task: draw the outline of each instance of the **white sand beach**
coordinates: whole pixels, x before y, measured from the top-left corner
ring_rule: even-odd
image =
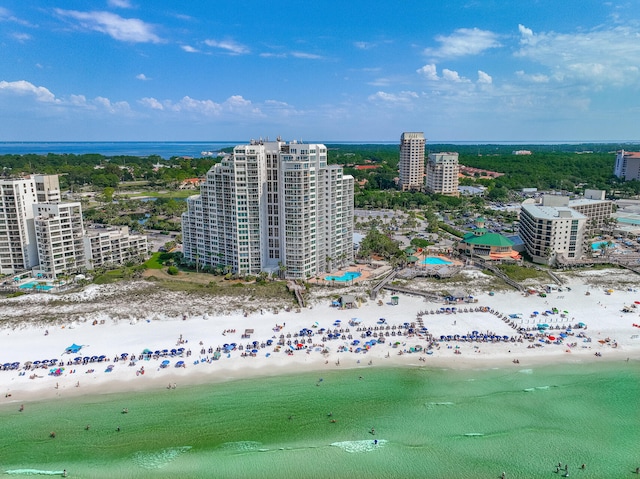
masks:
[[[391,306],[388,292],[381,306],[370,300],[353,309],[336,309],[326,297],[300,312],[269,309],[248,313],[225,310],[224,306],[185,297],[164,297],[164,307],[157,297],[145,296],[144,284],[89,286],[85,291],[61,296],[37,294],[4,300],[0,306],[0,367],[0,390],[5,402],[22,403],[49,398],[122,391],[165,388],[245,378],[342,368],[399,367],[435,367],[452,368],[523,367],[560,362],[640,360],[640,277],[622,270],[588,270],[563,277],[563,292],[553,292],[544,297],[523,294],[512,290],[496,292],[492,295],[478,287],[472,298],[478,302],[451,304],[427,302],[420,296],[399,294],[399,304]],[[70,319],[48,324],[33,320],[49,313],[58,317],[67,315]],[[26,363],[57,360],[57,365],[25,369]],[[76,354],[64,352],[73,343],[82,347]],[[16,370],[5,367],[18,361]],[[549,325],[542,333],[537,324]],[[178,361],[184,361],[184,367],[175,367]]]

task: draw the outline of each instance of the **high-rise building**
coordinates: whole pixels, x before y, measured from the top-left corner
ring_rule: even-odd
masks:
[[[188,209],[182,216],[183,252],[186,259],[200,266],[225,267],[241,275],[256,274],[263,271],[280,273],[285,277],[306,279],[353,260],[353,177],[344,174],[341,165],[327,165],[327,150],[325,145],[278,141],[252,141],[248,144],[235,146],[233,153],[211,168],[201,186],[200,194],[187,199]]]
[[[34,269],[35,273],[45,277],[54,279],[61,275],[80,272],[86,269],[84,238],[84,229],[80,202],[70,202],[68,203],[38,203],[34,205],[34,219],[36,240],[38,251],[39,265]]]
[[[619,178],[623,179],[625,181],[636,180],[640,180],[640,152],[630,152],[623,150],[619,150],[616,155],[616,160],[614,168],[614,175]]]
[[[90,240],[85,246],[85,233],[80,202],[60,203],[60,189],[57,175],[33,175],[25,177],[0,179],[0,274],[29,274],[29,270],[40,277],[54,279],[61,275],[71,274],[93,268],[92,253]],[[114,263],[148,253],[146,237],[130,236],[126,230],[118,236],[115,248],[113,240],[108,246],[101,242],[102,255],[110,255]]]
[[[404,132],[401,136],[400,143],[399,166],[399,186],[402,191],[421,191],[424,189],[425,155],[425,138],[423,132]]]
[[[0,274],[13,274],[30,268],[38,264],[38,256],[33,223],[33,205],[37,203],[36,185],[32,176],[31,177],[0,179]]]
[[[453,153],[443,152],[441,153],[432,153],[428,155],[426,171],[426,191],[430,193],[451,196],[459,196],[458,186],[459,182],[458,177],[459,172],[458,153]]]

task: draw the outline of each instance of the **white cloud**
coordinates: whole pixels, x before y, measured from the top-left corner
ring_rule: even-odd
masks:
[[[516,75],[520,78],[528,82],[535,83],[549,83],[550,79],[549,76],[542,74],[526,74],[524,71],[520,70],[516,71]]]
[[[551,78],[560,82],[568,82],[598,87],[609,85],[618,87],[638,84],[640,77],[637,66],[640,65],[640,32],[630,26],[619,26],[607,29],[603,27],[586,32],[570,33],[543,32],[535,33],[530,29],[520,25],[520,50],[515,53],[517,57],[528,59],[549,69]]]
[[[284,53],[278,53],[262,52],[264,53],[260,53],[259,56],[265,58],[286,58],[287,55]]]
[[[484,84],[492,84],[493,80],[491,76],[485,72],[480,70],[478,70],[478,78],[477,83]]]
[[[439,78],[437,74],[437,69],[435,64],[427,64],[417,70],[417,73],[423,75],[426,79],[431,81],[435,81],[439,80]]]
[[[124,8],[128,9],[133,7],[129,1],[130,0],[108,0],[108,5],[115,8]]]
[[[151,79],[144,74],[145,73],[141,73],[137,75],[136,76],[135,78],[142,81],[147,81]]]
[[[157,99],[150,97],[146,97],[139,100],[139,103],[146,107],[157,110],[164,110],[164,106]]]
[[[162,41],[160,37],[154,33],[152,26],[139,19],[133,18],[126,19],[110,12],[101,11],[83,12],[71,10],[56,9],[55,12],[64,17],[73,19],[78,21],[79,25],[83,28],[100,32],[108,35],[117,40],[122,41],[136,43],[161,43]]]
[[[498,35],[490,31],[475,28],[471,29],[465,28],[454,30],[454,33],[448,36],[440,35],[435,38],[441,45],[437,48],[428,48],[424,50],[424,53],[430,56],[440,58],[452,58],[470,55],[477,55],[488,49],[500,47],[501,46],[498,40]]]
[[[291,56],[295,58],[306,59],[322,59],[323,57],[319,55],[303,52],[291,52]]]
[[[15,82],[0,81],[0,92],[5,92],[18,95],[33,95],[39,102],[54,103],[58,103],[60,102],[51,91],[44,87],[40,87],[36,86],[31,83],[24,80],[14,81]]]
[[[87,101],[85,96],[83,95],[73,95],[73,94],[69,96],[69,103],[74,106],[85,107],[87,106]]]
[[[408,91],[404,91],[397,93],[390,93],[379,91],[374,94],[369,96],[368,99],[369,101],[386,103],[386,104],[409,105],[413,103],[419,96],[416,92]]]
[[[361,49],[364,50],[372,48],[375,45],[372,43],[361,41],[356,41],[355,43],[354,41],[354,45],[357,49]]]
[[[442,70],[442,76],[443,80],[444,80],[456,83],[467,83],[470,81],[466,78],[462,77],[458,74],[458,72],[451,70],[445,68],[445,69]]]
[[[189,45],[181,45],[181,49],[186,52],[191,53],[197,53],[200,51],[195,48]]]
[[[12,14],[10,10],[4,7],[0,6],[0,22],[12,22],[17,23],[24,26],[33,26],[28,22],[24,20],[20,19]]]
[[[94,103],[99,106],[100,106],[105,110],[110,113],[117,113],[121,114],[130,112],[130,108],[129,104],[125,101],[113,102],[107,98],[99,96],[94,99]]]
[[[26,33],[13,33],[11,36],[18,41],[18,42],[23,43],[26,41],[31,39],[32,38],[31,35],[30,35]]]
[[[523,39],[527,38],[531,38],[533,37],[533,33],[532,29],[526,27],[521,24],[518,24],[518,29]]]
[[[247,47],[236,42],[232,40],[227,40],[219,41],[211,39],[208,39],[203,42],[208,46],[221,49],[231,54],[236,55],[247,54],[250,52]]]

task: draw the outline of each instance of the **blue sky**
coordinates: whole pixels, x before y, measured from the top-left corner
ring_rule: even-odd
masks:
[[[430,141],[565,141],[640,140],[640,1],[615,2],[586,0],[511,0],[299,1],[252,1],[82,0],[2,0],[0,8],[0,141],[225,141],[263,137],[320,141],[396,141],[403,131],[423,131]]]

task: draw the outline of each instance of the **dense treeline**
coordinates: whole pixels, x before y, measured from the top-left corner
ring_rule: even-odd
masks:
[[[506,196],[508,191],[532,186],[541,190],[556,189],[571,191],[585,187],[603,189],[625,195],[640,193],[640,182],[620,182],[612,176],[616,150],[623,148],[629,150],[638,149],[638,145],[626,144],[532,145],[460,145],[427,143],[427,152],[454,151],[460,153],[460,164],[505,173],[502,177],[492,180],[465,178],[464,184],[478,183],[489,187],[494,200]],[[121,182],[145,180],[152,186],[175,186],[186,178],[203,176],[216,161],[211,158],[188,158],[174,157],[169,160],[153,155],[145,157],[129,156],[117,156],[109,157],[98,154],[51,154],[0,155],[0,165],[5,176],[32,173],[60,174],[62,189],[75,189],[88,186],[98,189],[109,187],[117,188]],[[356,201],[372,203],[379,201],[369,192],[395,189],[398,172],[399,146],[395,144],[332,145],[328,144],[329,162],[343,165],[345,172],[358,180],[367,180],[361,189],[364,197]],[[412,203],[418,206],[429,203],[429,198],[402,194],[387,200],[389,206],[398,205],[407,206]],[[532,155],[522,156],[512,155],[513,150],[531,150]],[[377,169],[355,169],[359,165],[377,166]]]
[[[611,196],[640,194],[640,181],[623,182],[612,176],[616,151],[620,149],[637,150],[639,145],[629,144],[532,145],[474,145],[428,144],[426,153],[446,151],[458,152],[460,164],[467,166],[499,172],[505,175],[494,179],[466,178],[461,184],[479,184],[489,187],[490,199],[507,199],[509,190],[519,190],[523,188],[537,188],[541,190],[551,190],[580,191],[585,188],[605,189]],[[391,206],[405,206],[411,203],[419,205],[427,204],[429,200],[416,195],[395,195],[384,200],[371,194],[369,190],[381,190],[394,189],[398,171],[399,145],[329,145],[329,162],[343,164],[346,173],[353,175],[356,180],[367,180],[359,193],[356,202],[373,204],[386,201]],[[357,170],[356,165],[377,165],[377,169]],[[514,155],[513,150],[530,150],[532,155]]]
[[[169,160],[154,155],[146,157],[128,156],[117,156],[109,157],[98,154],[56,154],[50,153],[46,155],[31,154],[21,155],[0,155],[0,165],[4,176],[35,173],[60,175],[61,189],[74,189],[89,186],[99,189],[107,187],[117,187],[121,182],[145,180],[149,182],[150,186],[168,186],[175,185],[187,178],[203,176],[215,162],[212,158],[193,159],[174,157]]]

